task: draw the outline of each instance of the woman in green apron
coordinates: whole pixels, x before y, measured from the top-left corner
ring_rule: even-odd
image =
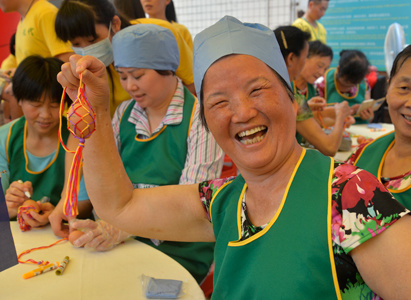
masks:
[[[114,62],[124,88],[132,98],[119,106],[112,120],[113,127],[119,153],[127,173],[134,187],[139,189],[174,184],[191,184],[220,176],[223,159],[223,153],[216,143],[210,132],[207,132],[200,119],[198,102],[175,74],[179,61],[179,53],[176,41],[170,30],[153,24],[139,24],[127,28],[117,33],[113,40]],[[185,267],[200,283],[205,277],[213,260],[214,243],[182,243],[137,237],[137,239],[169,255]],[[83,245],[101,250],[110,249],[129,235],[120,232],[103,221],[94,222],[90,221],[80,221],[72,225],[76,228],[92,228],[95,232],[79,239],[74,245]],[[89,199],[80,191],[80,199]],[[104,240],[101,236],[102,232],[109,233]],[[86,175],[84,181],[89,181]]]
[[[287,56],[284,57],[290,78],[295,100],[298,105],[296,135],[298,142],[302,144],[308,142],[325,155],[334,156],[340,146],[343,135],[345,121],[350,114],[350,110],[346,101],[335,105],[334,111],[335,123],[330,133],[326,134],[321,127],[318,122],[314,119],[313,114],[308,104],[309,99],[318,100],[315,88],[313,84],[316,79],[323,75],[330,65],[332,58],[332,49],[319,41],[309,42],[309,48],[307,58],[302,64],[301,72],[293,75],[293,65]],[[290,47],[294,44],[287,42],[294,38],[291,33],[300,29],[297,28],[284,26],[274,30],[283,56],[287,49],[295,55],[299,49],[298,46]],[[349,125],[354,122],[348,122]],[[277,31],[281,28],[281,32]]]
[[[56,78],[63,62],[56,58],[43,58],[39,56],[30,56],[21,62],[16,71],[12,81],[13,85],[13,92],[23,112],[23,116],[0,127],[0,168],[4,173],[0,176],[8,208],[9,215],[11,219],[16,217],[18,209],[24,202],[30,198],[37,201],[45,197],[50,198],[50,203],[39,204],[42,214],[33,211],[29,212],[33,219],[23,214],[26,223],[33,227],[37,227],[48,223],[48,217],[60,199],[64,181],[64,162],[65,152],[58,140],[60,99],[63,90]],[[67,119],[63,118],[62,136],[65,141],[69,135],[66,124]]]
[[[344,50],[340,52],[340,59],[337,68],[332,68],[328,70],[320,80],[316,84],[318,94],[326,99],[327,103],[340,103],[346,100],[351,108],[351,114],[355,116],[357,124],[361,124],[366,123],[373,118],[374,114],[372,108],[369,108],[362,111],[357,116],[357,111],[363,101],[370,98],[370,88],[364,76],[368,73],[369,63],[365,55],[360,50]]]
[[[195,36],[194,44],[194,74],[196,88],[202,108],[202,116],[218,143],[238,167],[241,175],[233,179],[218,179],[192,185],[166,186],[149,189],[134,189],[126,174],[119,156],[112,154],[117,151],[115,141],[110,134],[110,120],[108,112],[108,94],[102,65],[92,58],[73,57],[70,63],[65,65],[59,79],[63,86],[68,86],[68,93],[74,98],[80,72],[88,89],[87,95],[97,113],[100,126],[91,138],[84,152],[84,174],[90,178],[86,185],[96,211],[102,218],[126,231],[137,235],[164,240],[215,242],[214,299],[352,299],[395,296],[405,299],[411,292],[411,219],[410,212],[393,198],[374,176],[353,166],[335,164],[332,158],[324,156],[317,151],[301,149],[295,138],[296,109],[290,87],[287,69],[272,30],[260,24],[243,23],[232,17],[227,16]]]
[[[386,97],[389,111],[395,130],[375,140],[368,144],[362,144],[359,148],[350,158],[348,162],[368,171],[377,177],[399,202],[409,209],[411,209],[411,99],[411,46],[407,46],[396,58],[393,65],[390,76],[388,89]]]

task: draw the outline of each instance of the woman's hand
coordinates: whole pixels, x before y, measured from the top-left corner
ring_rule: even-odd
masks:
[[[307,101],[308,104],[312,112],[313,111],[323,111],[327,104],[325,99],[322,97],[316,96]]]
[[[374,112],[372,108],[373,107],[366,109],[360,112],[360,118],[364,120],[372,120],[374,117]]]
[[[78,89],[80,82],[80,74],[82,74],[82,79],[85,86],[85,93],[88,100],[96,113],[109,111],[109,95],[110,95],[105,66],[101,61],[91,56],[71,55],[69,62],[62,65],[61,70],[57,77],[58,81],[62,86],[67,88],[66,91],[70,98],[74,101],[77,96]]]
[[[11,183],[6,191],[5,197],[7,208],[8,208],[9,218],[13,218],[17,216],[18,209],[25,201],[29,199],[26,194],[29,193],[31,196],[33,192],[32,184],[29,180],[23,183],[20,179]]]
[[[76,247],[81,247],[90,248],[94,249],[98,251],[105,251],[111,249],[122,242],[126,239],[131,236],[131,235],[121,230],[102,220],[95,222],[91,220],[76,220],[70,223],[71,228],[86,232],[76,240],[74,241],[73,245]]]
[[[28,213],[30,214],[32,218],[25,214],[22,214],[22,218],[24,219],[25,223],[29,225],[34,228],[34,227],[38,227],[43,226],[49,223],[49,216],[52,212],[54,210],[54,206],[50,203],[46,202],[47,203],[40,203],[40,201],[38,201],[39,209],[40,207],[40,212],[37,212],[31,209]]]

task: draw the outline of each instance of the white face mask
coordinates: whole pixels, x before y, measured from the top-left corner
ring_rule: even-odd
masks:
[[[109,37],[111,29],[111,22],[109,28],[109,33],[108,37],[94,44],[87,46],[83,48],[79,47],[72,47],[73,51],[77,54],[82,56],[89,55],[94,57],[98,59],[103,62],[106,67],[110,65],[114,60],[112,44],[111,43]]]

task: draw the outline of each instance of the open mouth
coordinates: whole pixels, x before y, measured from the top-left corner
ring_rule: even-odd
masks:
[[[255,144],[256,143],[261,142],[264,138],[266,134],[267,130],[267,127],[263,126],[257,126],[257,127],[247,130],[241,132],[236,135],[237,140],[239,140],[242,144],[247,145]]]
[[[406,120],[411,122],[411,116],[403,115],[402,115]]]

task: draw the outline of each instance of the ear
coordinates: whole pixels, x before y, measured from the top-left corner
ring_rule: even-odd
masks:
[[[116,34],[119,30],[120,32],[121,26],[121,22],[120,18],[116,15],[115,15],[112,20],[112,22],[111,29],[113,33],[112,35]]]
[[[166,7],[169,3],[170,5],[171,0],[167,0],[165,1],[165,5]]]
[[[287,67],[290,68],[291,68],[295,59],[295,54],[291,52],[286,56],[285,62]]]

